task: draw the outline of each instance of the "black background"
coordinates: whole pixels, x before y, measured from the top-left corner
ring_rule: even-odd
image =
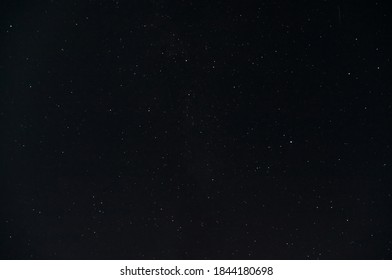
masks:
[[[1,57],[1,171],[0,258],[7,259],[373,259],[391,258],[392,241],[391,210],[391,11],[385,3],[373,1],[120,1],[1,1],[0,51]]]

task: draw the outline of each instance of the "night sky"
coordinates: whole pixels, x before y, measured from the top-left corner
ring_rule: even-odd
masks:
[[[0,1],[0,259],[392,259],[392,185],[391,138],[392,106],[391,89],[392,13],[386,2],[370,1],[134,1]]]

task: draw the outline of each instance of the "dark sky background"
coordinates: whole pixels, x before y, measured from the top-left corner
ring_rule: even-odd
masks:
[[[0,120],[1,127],[0,174],[0,259],[388,259],[392,258],[391,66],[392,34],[391,8],[382,1],[124,1],[0,1]]]

